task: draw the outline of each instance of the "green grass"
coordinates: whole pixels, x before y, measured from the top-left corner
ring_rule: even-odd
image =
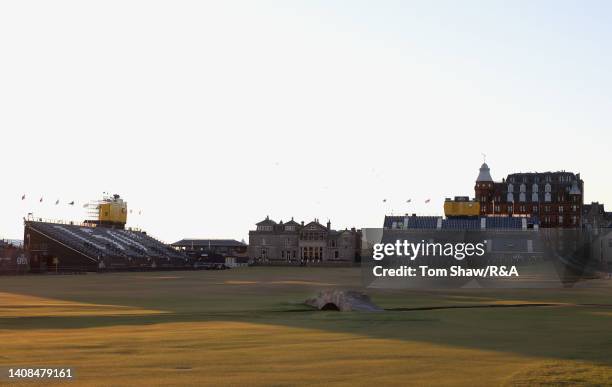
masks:
[[[592,288],[511,290],[476,289],[435,291],[367,290],[375,303],[389,310],[381,313],[348,313],[311,311],[302,301],[324,288],[361,289],[360,270],[351,268],[248,268],[224,271],[92,274],[75,276],[0,277],[0,367],[32,365],[41,366],[59,365],[76,367],[78,385],[234,384],[265,385],[337,384],[342,385],[400,384],[489,385],[599,385],[612,383],[612,305],[612,281],[600,281]],[[447,309],[443,307],[521,304],[557,304],[553,306]],[[443,309],[399,311],[427,307]]]

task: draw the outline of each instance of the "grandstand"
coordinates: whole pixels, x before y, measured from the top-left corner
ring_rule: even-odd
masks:
[[[460,230],[494,230],[498,229],[502,230],[511,229],[533,229],[539,227],[539,220],[535,217],[526,218],[526,217],[495,216],[479,217],[450,217],[444,218],[440,216],[418,216],[414,215],[408,216],[385,216],[383,229],[437,229]]]
[[[46,271],[50,270],[75,271],[133,269],[178,268],[189,266],[190,261],[186,255],[178,251],[141,231],[110,228],[86,224],[79,225],[36,221],[26,221],[24,231],[24,246],[30,258],[30,267],[32,271]]]

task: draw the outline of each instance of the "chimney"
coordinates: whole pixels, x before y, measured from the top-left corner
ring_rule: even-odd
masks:
[[[331,230],[331,224],[330,220],[328,220],[327,225],[327,229],[330,230]]]

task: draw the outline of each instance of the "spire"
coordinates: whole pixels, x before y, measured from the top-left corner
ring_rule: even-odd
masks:
[[[479,182],[493,182],[493,180],[490,173],[490,169],[485,161],[481,166],[479,172],[479,174],[476,181]]]

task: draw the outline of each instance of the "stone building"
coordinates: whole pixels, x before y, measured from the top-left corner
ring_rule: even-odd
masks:
[[[583,207],[583,225],[594,228],[608,228],[612,227],[612,212],[606,212],[603,203],[595,202],[590,203],[592,204],[585,204]]]
[[[297,222],[292,219],[284,224],[281,220],[278,224],[267,216],[266,219],[256,224],[256,229],[249,232],[249,240],[248,255],[255,263],[266,264],[291,264],[352,263],[360,261],[361,241],[361,232],[355,229],[331,230],[331,222],[327,222],[326,226],[319,223],[318,219],[306,224]]]

